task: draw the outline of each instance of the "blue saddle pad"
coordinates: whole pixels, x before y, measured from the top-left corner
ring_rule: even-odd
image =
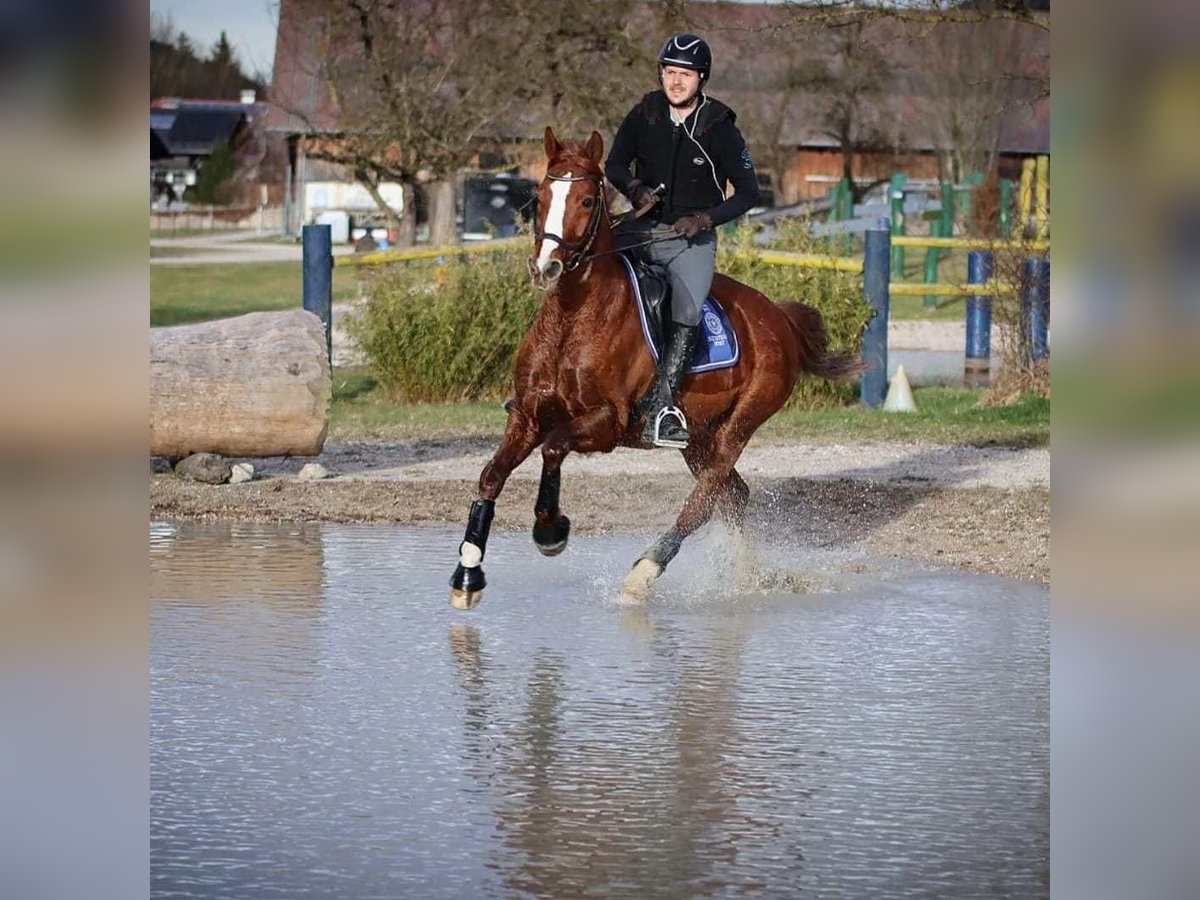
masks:
[[[732,328],[727,315],[717,300],[710,295],[701,306],[700,333],[688,372],[695,373],[710,371],[735,366],[739,359],[739,348],[736,334]],[[647,346],[657,364],[659,356],[658,348],[655,346],[637,278],[631,265],[624,255],[620,255],[633,288],[639,319]]]

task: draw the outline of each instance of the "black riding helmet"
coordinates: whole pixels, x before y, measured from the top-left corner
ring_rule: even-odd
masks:
[[[702,81],[707,81],[710,73],[712,60],[711,50],[706,42],[695,34],[687,33],[679,33],[668,39],[662,47],[658,56],[660,67],[671,65],[699,71]]]

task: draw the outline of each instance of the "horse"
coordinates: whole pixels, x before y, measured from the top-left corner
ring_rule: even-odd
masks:
[[[634,407],[651,386],[656,364],[646,345],[625,264],[617,257],[602,162],[603,140],[595,131],[585,143],[558,139],[548,126],[543,137],[548,169],[538,188],[533,254],[528,261],[529,279],[546,296],[519,347],[513,369],[514,394],[502,440],[481,473],[451,582],[450,606],[467,610],[479,604],[486,581],[482,566],[495,503],[512,471],[540,445],[543,465],[534,511],[533,540],[542,555],[555,556],[567,547],[571,522],[559,507],[562,463],[570,453],[607,453],[619,446],[652,449],[641,438],[641,416]],[[717,273],[710,292],[721,303],[740,343],[740,357],[734,367],[691,374],[685,379],[679,401],[689,424],[690,440],[681,453],[696,482],[673,527],[637,558],[623,585],[622,598],[643,601],[687,537],[707,522],[716,509],[734,528],[741,526],[751,491],[734,466],[754,432],[785,404],[803,373],[846,382],[864,369],[852,353],[831,350],[822,317],[815,308],[798,302],[773,302],[755,289]]]

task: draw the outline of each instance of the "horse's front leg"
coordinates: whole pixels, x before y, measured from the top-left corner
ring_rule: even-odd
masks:
[[[570,529],[570,520],[559,508],[562,462],[571,450],[583,452],[607,452],[614,448],[625,425],[614,406],[607,404],[590,410],[553,430],[547,436],[542,448],[543,466],[534,513],[533,539],[539,551],[546,556],[555,556],[567,547]]]
[[[478,497],[471,505],[464,539],[459,546],[460,560],[450,580],[450,605],[457,609],[471,609],[481,601],[486,581],[482,566],[494,511],[495,501],[512,471],[524,461],[537,444],[539,435],[537,421],[515,408],[510,415],[504,436],[493,457],[481,472]]]

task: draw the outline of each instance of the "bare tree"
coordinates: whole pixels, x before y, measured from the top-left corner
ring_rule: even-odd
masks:
[[[346,166],[401,233],[401,243],[411,242],[415,227],[413,198],[418,184],[426,184],[431,201],[431,241],[442,244],[455,241],[455,185],[460,171],[472,163],[480,151],[499,148],[550,121],[568,134],[616,124],[646,57],[631,23],[632,0],[572,0],[550,5],[532,0],[317,0],[314,12],[324,18],[319,65],[321,82],[330,99],[335,126],[312,124],[312,130],[330,136],[311,145],[310,155]],[[385,181],[402,185],[404,202],[402,212],[389,207],[380,188]]]
[[[1041,92],[1038,73],[1022,69],[1022,54],[1028,49],[1022,24],[1012,20],[994,20],[966,27],[955,24],[937,24],[915,38],[917,64],[903,81],[912,96],[924,98],[923,116],[938,147],[942,148],[946,165],[941,177],[959,182],[971,171],[988,172],[995,166],[1006,116],[1030,107]]]
[[[322,70],[339,125],[339,137],[323,142],[313,154],[348,166],[391,220],[401,218],[385,201],[379,187],[384,180],[401,183],[404,200],[402,236],[411,238],[415,223],[414,194],[418,180],[434,182],[430,237],[436,242],[455,240],[453,187],[445,187],[476,152],[478,143],[522,96],[521,89],[507,90],[495,80],[490,61],[512,58],[517,46],[510,31],[495,26],[511,5],[507,0],[331,0],[323,4],[327,20]]]
[[[848,182],[855,202],[859,202],[870,186],[860,186],[855,179],[855,162],[865,154],[877,154],[897,147],[897,135],[887,133],[881,111],[885,105],[892,69],[888,56],[874,38],[871,20],[851,15],[843,20],[825,22],[817,36],[820,48],[808,55],[796,74],[797,81],[807,88],[814,98],[818,125],[823,134],[836,142],[841,151],[843,176]]]

